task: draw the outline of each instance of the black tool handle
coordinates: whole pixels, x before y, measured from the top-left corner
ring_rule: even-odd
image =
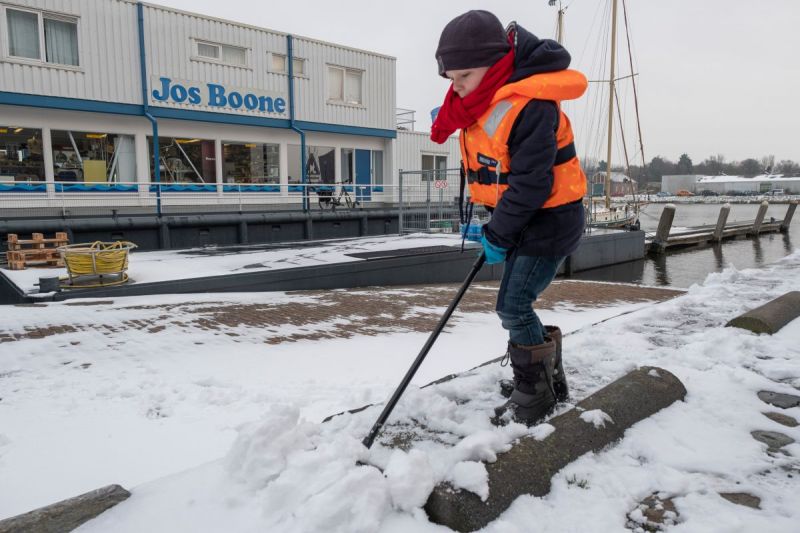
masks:
[[[474,279],[482,267],[485,261],[485,255],[480,253],[459,290],[428,339],[410,368],[405,375],[402,381],[386,404],[382,412],[372,427],[369,433],[362,442],[367,448],[371,448],[372,444],[385,423],[405,390],[409,384],[431,348]]]

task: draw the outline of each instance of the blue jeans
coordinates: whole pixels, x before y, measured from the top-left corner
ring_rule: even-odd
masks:
[[[565,257],[531,256],[519,256],[512,252],[506,262],[497,300],[496,311],[501,320],[503,328],[508,331],[510,342],[520,345],[538,345],[544,342],[544,327],[533,308],[533,303],[541,293],[547,288],[554,278]]]

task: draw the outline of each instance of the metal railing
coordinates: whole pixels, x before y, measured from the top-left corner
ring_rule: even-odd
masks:
[[[461,218],[467,215],[459,210],[460,169],[442,169],[432,170],[399,171],[398,183],[400,195],[398,199],[399,211],[399,225],[401,234],[412,233],[460,233],[463,225]],[[482,206],[475,206],[471,217],[485,223],[490,215]]]
[[[310,210],[323,209],[335,210],[385,206],[392,203],[399,195],[396,187],[385,185],[371,185],[344,183],[324,184],[180,183],[158,183],[152,182],[120,183],[33,182],[29,183],[0,183],[0,217],[7,218],[26,217],[56,217],[136,215],[165,215],[181,213],[280,211],[302,211],[306,199]]]
[[[240,213],[296,211],[340,211],[375,208],[398,210],[400,233],[458,233],[463,227],[458,205],[460,177],[458,168],[432,171],[399,171],[396,184],[371,184],[335,183],[331,184],[175,183],[138,182],[134,183],[86,183],[64,182],[0,183],[0,218],[66,218],[141,215],[164,215],[210,213]],[[485,223],[490,215],[481,207],[475,207],[473,217]]]

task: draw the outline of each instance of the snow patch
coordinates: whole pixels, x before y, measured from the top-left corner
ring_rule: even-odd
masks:
[[[540,441],[544,440],[555,431],[555,427],[553,425],[546,423],[541,423],[529,429],[528,435],[532,436],[535,440]]]
[[[482,462],[468,461],[463,461],[456,464],[453,468],[448,479],[455,488],[460,489],[464,489],[474,493],[480,497],[482,501],[486,501],[489,495],[488,474],[485,466]]]
[[[605,427],[605,422],[614,423],[611,417],[603,411],[599,409],[585,411],[581,413],[580,418],[585,422],[593,424],[595,428]]]
[[[423,507],[435,485],[434,474],[426,454],[419,450],[412,450],[407,453],[401,450],[396,450],[392,454],[384,472],[389,484],[389,490],[393,504],[398,509],[411,512],[414,508]]]

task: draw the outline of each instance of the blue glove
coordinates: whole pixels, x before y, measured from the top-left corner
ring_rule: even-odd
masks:
[[[485,256],[485,262],[490,265],[504,262],[509,249],[494,245],[489,241],[484,234],[481,238],[481,243],[483,246],[483,252]]]

